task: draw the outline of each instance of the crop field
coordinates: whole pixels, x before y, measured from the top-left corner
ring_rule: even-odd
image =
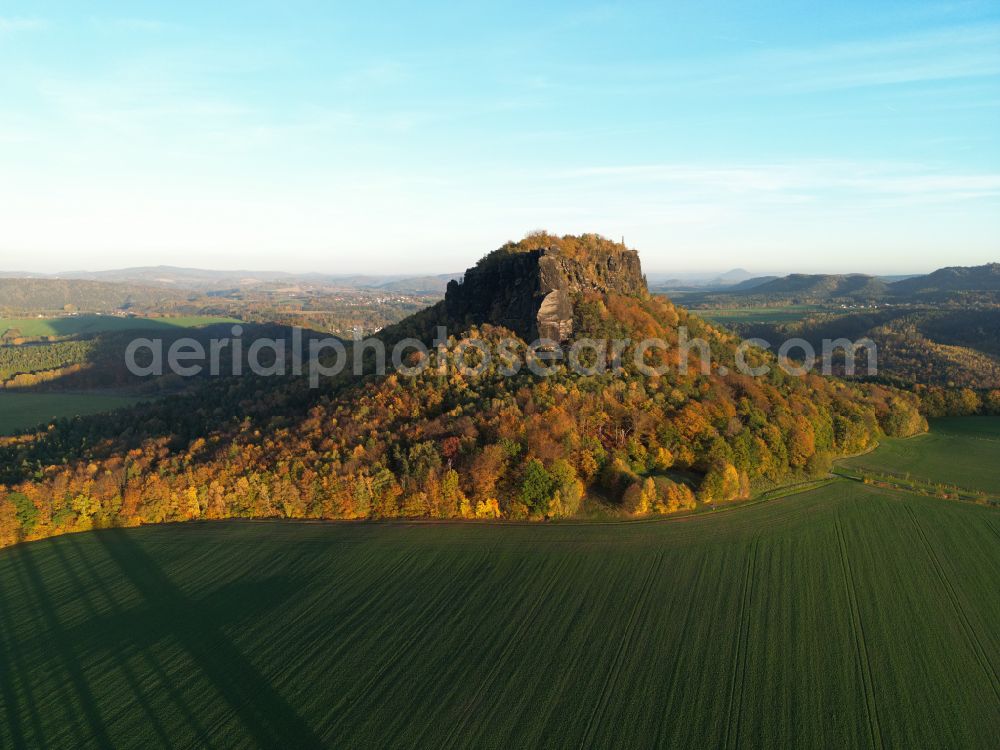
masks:
[[[186,316],[155,318],[129,317],[120,317],[109,315],[79,315],[51,318],[0,318],[0,334],[15,328],[24,337],[67,336],[133,330],[150,330],[200,327],[218,323],[234,323],[239,322],[232,318],[205,316]]]
[[[1000,728],[1000,594],[1000,514],[991,508],[902,494],[841,479],[818,489],[728,511],[664,521],[596,524],[330,523],[239,521],[103,530],[0,549],[0,746],[6,747],[414,747],[758,747],[994,747]]]
[[[717,308],[692,309],[692,312],[703,318],[712,322],[726,324],[745,323],[749,324],[774,323],[785,323],[797,321],[821,312],[833,312],[834,310],[819,306],[807,305],[789,305],[777,307]]]
[[[939,483],[987,493],[1000,498],[1000,417],[967,417],[935,420],[930,433],[906,439],[885,438],[874,452],[842,461],[843,467],[863,472],[884,471],[930,483]]]
[[[23,429],[27,429],[56,418],[77,416],[109,411],[136,403],[135,398],[104,394],[79,394],[12,392],[0,392],[0,435],[8,435]]]

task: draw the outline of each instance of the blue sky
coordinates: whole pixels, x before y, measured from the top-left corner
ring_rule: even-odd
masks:
[[[150,264],[337,272],[442,272],[465,268],[488,250],[538,227],[561,233],[596,231],[638,247],[647,271],[727,270],[919,272],[942,266],[1000,260],[1000,8],[996,2],[684,3],[279,3],[5,2],[0,5],[0,269],[45,271]]]

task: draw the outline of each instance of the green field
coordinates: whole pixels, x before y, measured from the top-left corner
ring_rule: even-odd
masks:
[[[236,319],[223,317],[201,316],[187,316],[156,318],[128,317],[120,317],[109,315],[78,315],[74,316],[47,318],[0,318],[0,335],[11,329],[17,329],[24,337],[65,336],[133,330],[149,330],[199,327],[219,323],[237,323]]]
[[[931,428],[934,433],[965,436],[972,436],[984,439],[1000,440],[1000,418],[962,417],[953,417],[951,418],[940,418],[931,420]]]
[[[988,493],[993,497],[1000,497],[1000,417],[966,417],[934,421],[931,433],[905,439],[885,438],[875,451],[843,461],[841,466],[863,473],[884,472],[929,483],[941,483],[974,491]]]
[[[752,324],[775,323],[784,323],[797,321],[817,313],[831,311],[827,308],[815,305],[790,305],[778,307],[716,308],[692,309],[691,311],[700,317],[712,322],[725,324],[742,323]]]
[[[329,523],[237,521],[96,531],[0,550],[0,746],[59,747],[628,747],[994,747],[1000,727],[1000,595],[1000,514],[988,508],[896,493],[842,480],[820,489],[726,512],[655,522],[593,524]]]
[[[51,393],[9,392],[0,392],[0,435],[8,435],[23,429],[27,429],[56,418],[90,414],[109,411],[136,403],[136,398],[102,394],[73,394]]]

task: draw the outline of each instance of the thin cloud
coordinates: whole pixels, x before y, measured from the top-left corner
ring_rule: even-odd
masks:
[[[31,18],[0,17],[0,34],[14,32],[30,30],[35,30],[43,28],[47,25],[43,19]]]
[[[114,18],[110,19],[98,18],[93,20],[94,25],[101,31],[127,31],[156,33],[180,28],[175,24],[156,19],[138,18]]]
[[[776,197],[797,201],[851,195],[887,196],[899,199],[911,197],[943,202],[973,200],[1000,196],[1000,173],[949,172],[927,168],[921,165],[817,160],[792,163],[740,165],[645,164],[587,167],[553,174],[555,180],[577,180],[632,185],[644,185],[646,189],[659,189],[686,195],[735,194],[772,200]]]
[[[803,49],[776,49],[763,51],[757,55],[750,70],[776,82],[776,90],[806,92],[988,76],[1000,74],[1000,25],[985,24],[950,28],[934,31],[838,43]]]
[[[580,77],[587,79],[586,91],[627,93],[633,95],[670,92],[729,91],[739,96],[766,94],[787,95],[912,83],[981,78],[1000,75],[1000,24],[986,23],[917,33],[901,34],[804,47],[763,47],[707,59],[697,58],[650,64],[636,62],[614,65],[587,63],[564,66],[562,75],[552,83],[571,90],[575,85],[566,81]]]

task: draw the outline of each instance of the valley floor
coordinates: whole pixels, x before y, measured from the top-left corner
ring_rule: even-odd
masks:
[[[42,393],[18,391],[0,392],[0,435],[7,435],[43,425],[48,421],[109,411],[134,404],[138,399],[107,393]]]

